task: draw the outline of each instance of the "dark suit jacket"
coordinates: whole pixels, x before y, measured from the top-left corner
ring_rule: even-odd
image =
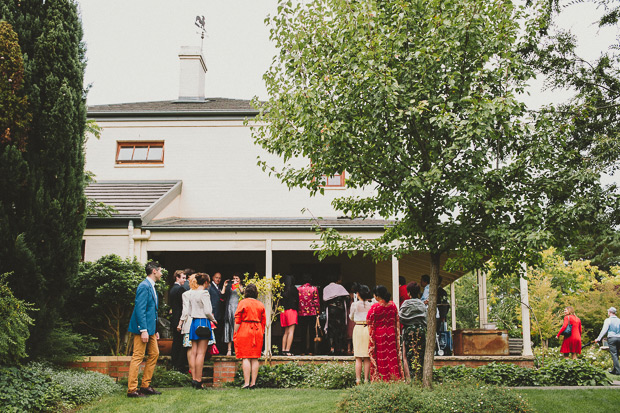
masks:
[[[176,331],[182,312],[182,295],[185,291],[184,287],[176,283],[170,288],[168,294],[168,298],[170,307],[172,311],[171,320],[171,330]]]
[[[221,320],[221,293],[218,287],[214,286],[213,282],[211,282],[209,287],[209,291],[212,308],[212,313],[215,318],[218,322]]]

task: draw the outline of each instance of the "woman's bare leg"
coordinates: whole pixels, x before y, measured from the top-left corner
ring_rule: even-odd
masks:
[[[259,368],[259,363],[258,359],[250,359],[251,363],[251,381],[250,386],[255,386],[256,384],[257,377]]]
[[[195,380],[201,382],[205,356],[208,345],[208,340],[198,340],[197,344],[196,354],[194,363],[196,372]]]
[[[250,359],[246,358],[242,359],[242,367],[244,379],[244,386],[242,387],[248,387],[250,384],[251,372],[252,368],[251,361]]]
[[[358,357],[355,357],[355,368],[356,380],[356,384],[359,384],[361,381],[362,368],[363,362],[362,358]]]
[[[292,326],[287,327],[287,331],[288,331],[286,347],[288,352],[290,352],[292,346],[293,338],[294,338],[295,324],[291,325]]]
[[[369,357],[365,357],[363,358],[364,370],[364,374],[365,382],[369,382],[369,377],[370,363],[371,365],[370,359]]]

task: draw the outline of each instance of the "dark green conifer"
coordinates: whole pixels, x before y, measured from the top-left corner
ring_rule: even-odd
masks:
[[[25,194],[11,191],[1,196],[20,204],[15,213],[23,217],[10,232],[23,253],[0,265],[2,271],[14,271],[9,281],[16,296],[33,303],[39,308],[29,344],[29,355],[45,354],[48,335],[58,319],[69,285],[77,274],[85,216],[83,140],[86,114],[83,75],[85,66],[81,25],[74,0],[0,0],[0,17],[12,25],[19,38],[19,44],[24,57],[24,75],[23,88],[32,118],[28,128],[27,141],[23,157],[27,164],[27,180]],[[35,263],[24,261],[33,258]]]

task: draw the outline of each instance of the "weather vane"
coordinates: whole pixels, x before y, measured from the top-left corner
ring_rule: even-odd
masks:
[[[196,16],[194,25],[195,24],[200,30],[201,38],[201,51],[202,51],[205,34],[206,31],[205,26],[205,17],[204,15],[202,16]]]

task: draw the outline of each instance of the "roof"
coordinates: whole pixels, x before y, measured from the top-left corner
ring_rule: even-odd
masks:
[[[91,183],[85,189],[85,195],[90,198],[114,207],[116,211],[111,218],[132,218],[141,219],[143,223],[147,222],[151,219],[177,195],[181,192],[182,181],[178,180],[172,181],[102,181]]]
[[[170,219],[155,220],[143,226],[144,229],[175,230],[187,230],[191,229],[212,230],[261,230],[265,229],[272,230],[312,230],[317,226],[333,228],[344,230],[382,230],[387,226],[392,225],[394,221],[371,219],[331,218],[327,219],[321,218],[317,219],[301,218],[198,218],[194,219],[190,218],[168,218]]]
[[[92,118],[111,117],[150,117],[173,116],[179,117],[198,116],[254,116],[259,113],[251,104],[250,100],[218,98],[207,98],[203,101],[181,101],[175,100],[143,102],[100,105],[88,106],[88,116]]]

